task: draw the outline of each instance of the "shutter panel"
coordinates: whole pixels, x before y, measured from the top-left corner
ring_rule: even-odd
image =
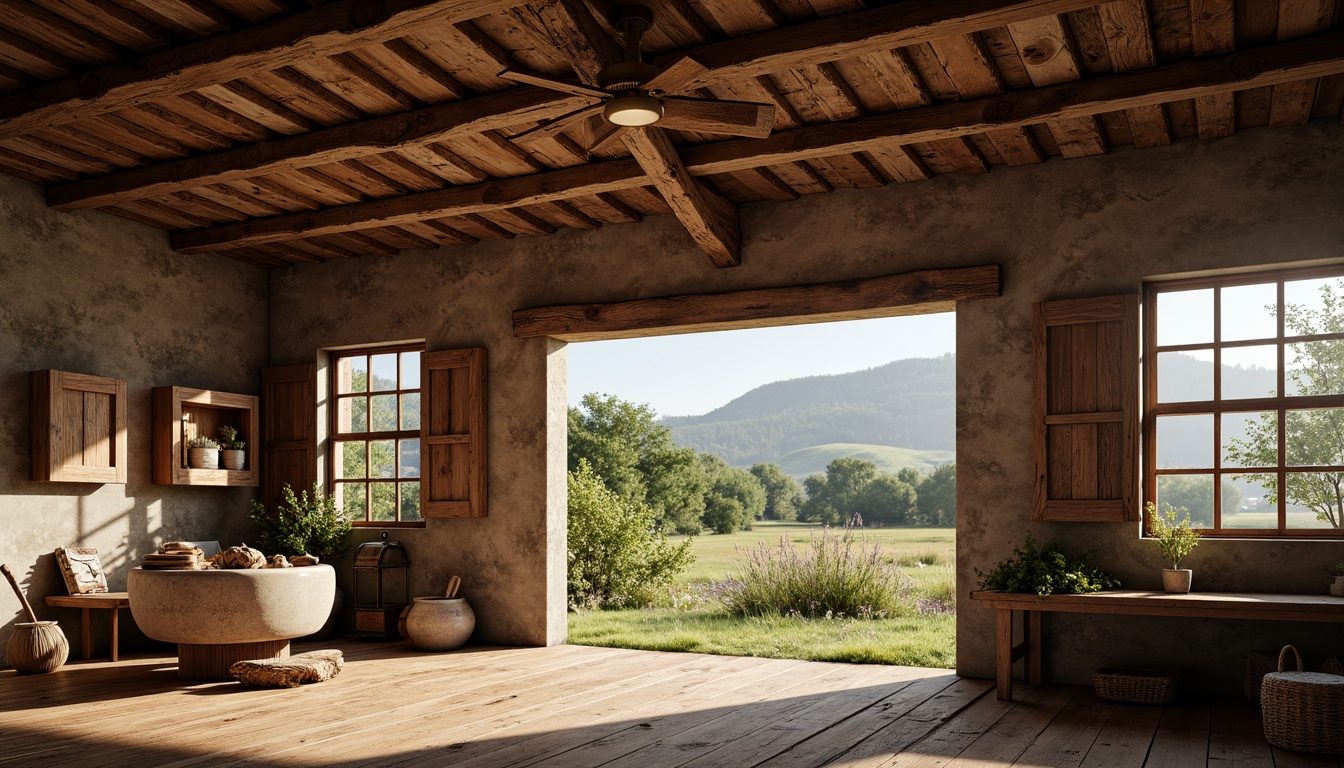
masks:
[[[486,435],[486,350],[482,348],[426,352],[422,369],[422,513],[424,517],[487,517]]]
[[[1036,474],[1032,518],[1039,521],[1138,521],[1139,371],[1138,322],[1139,303],[1137,295],[1118,296],[1038,303],[1034,305],[1033,349],[1034,365],[1033,420],[1033,451]]]
[[[280,504],[283,486],[287,483],[297,492],[311,488],[317,480],[317,421],[316,364],[307,364],[269,368],[263,371],[261,406],[265,445],[263,463],[263,500],[269,510]]]
[[[51,370],[31,371],[31,479],[40,482],[78,482],[122,484],[127,483],[127,384],[126,380]]]

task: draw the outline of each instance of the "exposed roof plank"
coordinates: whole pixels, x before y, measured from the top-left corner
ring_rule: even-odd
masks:
[[[957,103],[937,105],[839,123],[804,127],[757,140],[734,140],[683,148],[680,153],[689,175],[711,175],[769,166],[798,191],[807,191],[782,171],[796,161],[949,138],[960,138],[990,130],[1093,115],[1104,112],[1344,72],[1344,31],[1266,46],[1222,56]],[[632,160],[599,163],[472,186],[446,189],[302,214],[174,233],[173,247],[190,252],[220,250],[264,242],[469,213],[479,213],[543,201],[562,200],[585,194],[616,191],[649,183]]]
[[[1147,4],[1144,0],[1116,0],[1097,6],[1114,71],[1122,72],[1150,68],[1156,63]],[[1147,105],[1127,109],[1126,114],[1135,146],[1141,148],[1171,144],[1171,137],[1166,115],[1161,105]]]
[[[1203,57],[1231,52],[1235,47],[1235,11],[1234,0],[1191,0],[1190,7],[1193,52],[1196,57]],[[1198,134],[1201,139],[1210,139],[1230,136],[1235,132],[1234,99],[1231,93],[1219,93],[1199,97],[1195,99]]]
[[[0,136],[10,136],[122,108],[126,105],[183,93],[252,73],[272,70],[306,60],[400,37],[425,25],[466,20],[510,4],[507,0],[337,0],[331,3],[233,32],[116,63],[0,100]]]
[[[1336,0],[1280,0],[1276,38],[1281,41],[1325,31],[1330,28]],[[1271,89],[1269,127],[1283,127],[1303,123],[1310,119],[1317,84],[1313,81],[1299,81],[1276,85]]]
[[[1007,26],[1009,36],[1019,51],[1026,75],[1034,86],[1047,86],[1081,79],[1082,71],[1070,38],[1059,16],[1053,15],[1015,23]],[[1109,149],[1095,116],[1046,123],[1064,157],[1074,157],[1103,154]]]
[[[691,177],[665,134],[657,129],[637,129],[626,132],[622,140],[694,240],[710,257],[712,263],[720,268],[740,265],[740,220],[736,206]]]

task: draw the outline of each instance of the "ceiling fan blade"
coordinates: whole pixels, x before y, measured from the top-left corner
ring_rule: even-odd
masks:
[[[660,128],[718,134],[725,134],[763,139],[771,134],[773,126],[775,106],[748,102],[677,97],[664,97],[664,116],[655,123]]]
[[[590,86],[558,80],[546,75],[517,68],[510,67],[500,72],[497,77],[515,82],[522,83],[580,96],[605,99],[611,95],[607,92]]]
[[[580,120],[599,114],[604,106],[600,103],[583,107],[542,123],[532,128],[510,137],[516,141],[528,141],[549,138],[553,138]]]
[[[708,71],[706,67],[689,56],[684,56],[663,70],[656,76],[643,85],[643,89],[647,92],[676,93],[687,89],[702,75]]]

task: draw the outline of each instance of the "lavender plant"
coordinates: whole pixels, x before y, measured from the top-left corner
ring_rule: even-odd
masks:
[[[842,615],[850,617],[877,618],[913,611],[913,580],[882,555],[880,545],[864,542],[849,524],[840,532],[824,526],[820,534],[813,533],[806,547],[796,547],[786,537],[774,548],[762,542],[745,552],[739,563],[739,577],[723,594],[723,602],[731,612],[741,615],[784,615],[811,618]]]

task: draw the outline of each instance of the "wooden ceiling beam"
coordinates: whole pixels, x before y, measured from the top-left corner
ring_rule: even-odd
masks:
[[[994,129],[1027,125],[1319,77],[1344,73],[1344,31],[1249,49],[1242,52],[1047,87],[1006,93],[964,102],[930,106],[777,133],[766,139],[732,140],[680,148],[680,156],[687,172],[695,177],[784,164],[813,158],[971,135]],[[374,228],[394,223],[503,209],[536,201],[548,201],[644,186],[650,181],[634,160],[611,161],[465,187],[460,187],[297,214],[172,233],[173,248],[186,252],[223,250],[331,232]]]
[[[211,86],[259,72],[266,72],[356,48],[398,38],[432,25],[454,23],[516,5],[516,0],[336,0],[322,5],[233,32],[229,32],[113,64],[0,99],[0,140]]]
[[[410,222],[487,212],[519,206],[567,200],[574,197],[622,190],[648,183],[643,171],[635,160],[628,159],[570,168],[467,186],[461,186],[324,209],[197,229],[172,232],[170,238],[173,249],[186,253],[218,251],[306,237],[314,237],[396,225]]]
[[[712,263],[720,269],[740,265],[740,215],[735,205],[690,176],[664,131],[653,129],[636,129],[625,132],[623,139],[626,147],[694,240],[709,256]]]
[[[48,204],[60,211],[112,205],[129,200],[153,197],[210,184],[240,180],[280,171],[354,159],[369,154],[454,139],[461,136],[505,128],[529,121],[550,119],[589,102],[581,97],[556,98],[553,92],[527,85],[479,97],[252,144],[209,154],[134,168],[51,187],[48,191]]]
[[[486,130],[557,117],[581,104],[572,97],[558,97],[553,91],[517,88],[518,94],[496,93],[407,113],[371,119],[292,137],[110,174],[52,188],[48,203],[63,210],[110,205],[190,188],[220,180],[218,174],[241,178],[327,162],[324,158],[345,159],[372,151],[387,151],[459,135],[470,127]],[[696,87],[739,79],[742,68],[757,70],[766,61],[788,60],[796,65],[823,63],[844,55],[886,50],[892,40],[917,40],[951,34],[967,25],[1001,23],[1085,5],[1081,0],[966,0],[911,8],[909,3],[836,16],[661,56],[659,64],[669,66],[685,58],[715,60],[722,69],[708,69],[695,80]],[[606,55],[621,59],[615,41],[592,30],[591,15],[574,4],[580,0],[554,0],[531,13],[551,19],[556,31],[589,29],[594,41],[586,45],[588,53],[574,52],[576,69],[588,75]],[[479,115],[483,123],[454,125],[461,115]],[[950,5],[973,15],[968,22],[948,13]],[[499,111],[502,124],[489,123],[483,115]],[[8,129],[0,119],[0,137]],[[4,115],[5,100],[0,100],[0,115]],[[586,47],[571,38],[570,46]]]

